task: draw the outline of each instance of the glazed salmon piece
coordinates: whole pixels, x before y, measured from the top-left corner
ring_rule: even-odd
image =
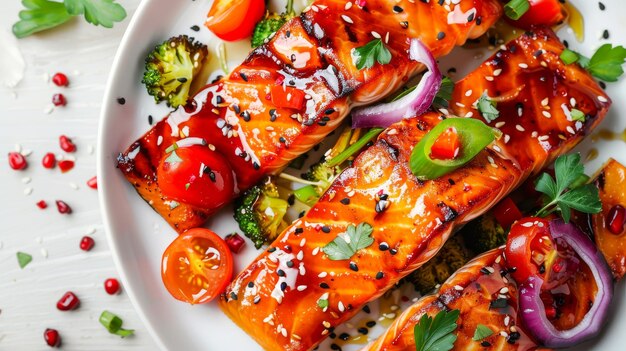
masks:
[[[524,87],[499,103],[500,117],[489,124],[499,127],[504,135],[465,166],[435,180],[421,182],[409,171],[408,162],[413,146],[444,117],[434,111],[412,119],[406,119],[385,130],[374,145],[361,153],[349,168],[342,172],[316,205],[304,216],[284,231],[271,246],[234,279],[220,300],[221,309],[266,350],[310,350],[325,338],[333,328],[352,317],[365,304],[377,298],[402,278],[435,255],[454,229],[485,212],[527,178],[580,141],[604,116],[610,104],[602,89],[577,65],[566,66],[558,59],[563,47],[552,31],[545,30],[525,35],[513,42],[456,85],[450,106],[469,117],[483,119],[472,106],[485,89],[490,96],[501,96],[515,83]],[[332,260],[320,249],[348,231],[348,225],[371,224],[374,242],[345,260]],[[572,103],[588,116],[584,122],[570,121],[567,116]],[[550,117],[535,112],[539,106],[548,107],[553,105]]]
[[[148,203],[179,232],[201,225],[219,206],[203,208],[170,199],[162,194],[157,181],[156,169],[161,159],[167,155],[166,149],[182,139],[198,138],[225,156],[236,178],[235,195],[257,183],[265,175],[278,173],[292,160],[317,144],[340,124],[352,107],[377,101],[394,91],[411,77],[423,69],[422,65],[407,58],[410,38],[418,38],[438,57],[449,53],[454,47],[483,34],[501,15],[501,6],[498,0],[461,0],[455,5],[436,2],[381,0],[368,0],[362,8],[347,0],[318,0],[299,16],[290,21],[266,44],[252,51],[246,60],[226,78],[207,86],[195,96],[193,103],[172,113],[134,143],[118,157],[118,166],[128,180]],[[358,70],[353,61],[353,50],[366,44],[380,36],[392,55],[391,63],[383,65],[377,64],[368,69]],[[273,102],[271,90],[275,86],[283,87],[290,98],[304,97],[302,105],[294,108],[277,107]]]

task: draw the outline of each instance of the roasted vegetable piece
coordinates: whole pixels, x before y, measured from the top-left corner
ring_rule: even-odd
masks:
[[[145,63],[145,70],[142,82],[146,87],[149,94],[152,95],[157,103],[164,101],[171,107],[177,107],[181,105],[185,105],[190,95],[190,88],[193,80],[201,69],[204,61],[208,54],[207,46],[185,35],[181,35],[169,39],[158,45],[154,49],[146,58]]]
[[[266,16],[255,26],[251,41],[251,46],[254,48],[264,44],[265,40],[275,33],[289,20],[295,16],[295,13],[293,9],[293,0],[288,0],[287,3],[285,12],[281,14],[273,13],[266,13]]]
[[[279,197],[278,189],[274,183],[268,178],[265,182],[250,189],[244,193],[241,197],[236,200],[235,205],[234,217],[243,233],[247,237],[251,239],[258,250],[263,244],[272,242],[277,236],[288,224],[283,220],[289,205],[287,201]]]
[[[463,239],[460,235],[456,235],[447,241],[435,257],[430,260],[423,266],[409,275],[406,280],[414,285],[415,289],[422,294],[426,294],[433,291],[439,283],[441,284],[457,270],[467,263],[474,255],[463,243]]]
[[[459,234],[463,237],[466,245],[471,250],[476,254],[479,254],[495,248],[505,244],[507,236],[505,231],[490,212],[470,222],[463,228]]]

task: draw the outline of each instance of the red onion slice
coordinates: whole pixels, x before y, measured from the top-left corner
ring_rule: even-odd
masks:
[[[552,348],[568,347],[583,342],[597,335],[606,321],[611,300],[613,296],[613,284],[611,272],[603,256],[589,238],[572,224],[566,224],[561,220],[554,220],[549,223],[553,239],[562,239],[567,242],[587,265],[592,273],[598,288],[593,305],[577,326],[571,329],[561,331],[556,329],[546,316],[545,307],[540,297],[541,287],[544,283],[542,279],[535,276],[530,278],[524,283],[520,285],[520,298],[519,302],[522,322],[538,341],[544,346]]]
[[[427,110],[431,105],[441,85],[442,76],[437,66],[436,60],[428,49],[417,39],[412,39],[410,43],[409,54],[410,59],[424,64],[428,70],[423,76],[418,85],[409,93],[403,97],[395,101],[388,103],[353,110],[352,115],[352,128],[386,127],[405,118],[410,118],[421,114]]]

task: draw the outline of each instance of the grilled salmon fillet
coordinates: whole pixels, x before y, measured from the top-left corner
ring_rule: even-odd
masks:
[[[150,205],[179,232],[201,225],[220,205],[205,209],[176,200],[175,204],[162,193],[158,184],[156,170],[160,161],[169,153],[165,150],[185,138],[200,138],[214,150],[225,156],[236,179],[234,195],[254,185],[265,175],[278,172],[299,155],[307,151],[337,127],[353,106],[375,102],[392,92],[424,67],[408,58],[409,39],[418,38],[438,57],[449,53],[454,47],[483,34],[501,15],[501,4],[496,0],[462,0],[453,5],[435,1],[368,0],[362,8],[347,0],[317,0],[300,16],[288,22],[265,44],[251,52],[247,59],[226,78],[207,86],[194,97],[193,103],[172,113],[119,155],[118,166],[127,179]],[[379,37],[392,54],[391,63],[358,70],[353,60],[353,50]],[[300,107],[288,108],[277,106],[270,91],[275,86],[283,87],[288,99],[304,98]]]
[[[308,213],[285,230],[268,249],[239,274],[221,297],[220,306],[227,315],[267,350],[310,350],[326,337],[332,328],[352,317],[365,304],[375,299],[409,273],[434,256],[455,228],[485,212],[529,176],[575,145],[603,118],[610,104],[608,97],[590,76],[577,65],[564,65],[558,56],[564,48],[551,30],[542,30],[525,34],[497,53],[456,86],[450,104],[455,111],[467,117],[482,119],[478,111],[472,107],[485,90],[489,96],[502,98],[498,105],[501,116],[489,124],[502,130],[503,136],[466,165],[438,179],[421,182],[410,172],[408,162],[413,146],[434,126],[444,118],[441,114],[432,112],[394,124],[382,133],[374,145],[361,153],[350,167],[340,174],[320,200]],[[373,243],[345,260],[331,260],[321,249],[335,239],[344,240],[349,226],[363,223],[371,224]],[[585,121],[572,121],[568,116],[573,105],[587,115]]]

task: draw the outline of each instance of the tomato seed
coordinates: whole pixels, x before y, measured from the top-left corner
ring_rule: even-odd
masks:
[[[89,251],[94,247],[95,243],[94,239],[89,236],[85,236],[81,239],[80,244],[80,248],[84,251]]]
[[[65,202],[60,200],[56,200],[56,202],[57,208],[59,213],[64,214],[70,214],[72,211],[71,207],[66,203]]]
[[[245,241],[244,240],[241,236],[236,233],[231,233],[233,234],[230,234],[225,237],[225,241],[228,246],[232,252],[237,253],[238,253],[242,250],[245,245]]]
[[[61,339],[60,335],[56,329],[51,329],[49,328],[44,331],[44,339],[49,347],[59,347],[61,344]]]
[[[56,106],[65,106],[67,103],[67,101],[64,95],[59,93],[58,94],[54,94],[52,98],[52,103]]]
[[[71,153],[76,151],[76,147],[72,140],[66,136],[64,135],[60,135],[59,140],[60,146],[63,151]]]
[[[52,153],[46,153],[43,158],[42,161],[43,168],[52,169],[56,166],[56,156]]]
[[[70,160],[62,160],[58,162],[58,165],[62,173],[65,173],[69,171],[73,168],[75,164],[74,161]]]
[[[97,178],[95,175],[94,177],[90,178],[87,182],[87,184],[90,188],[94,189],[98,189]]]
[[[118,280],[114,278],[110,278],[105,280],[104,285],[105,291],[110,295],[114,295],[120,292],[120,285]]]
[[[14,170],[22,170],[26,168],[28,164],[25,157],[21,153],[17,152],[9,152],[8,157],[9,166]]]
[[[56,306],[61,311],[67,311],[76,309],[79,306],[80,302],[79,298],[72,292],[68,291],[59,299]]]
[[[606,218],[606,225],[609,229],[610,232],[617,235],[623,232],[626,219],[626,211],[624,207],[620,205],[615,205],[610,209]]]
[[[66,75],[62,73],[56,73],[52,78],[52,82],[56,85],[60,87],[64,87],[68,86],[69,82],[69,81]]]
[[[41,200],[36,203],[36,204],[38,208],[42,209],[46,209],[48,206],[47,202],[43,200]]]

